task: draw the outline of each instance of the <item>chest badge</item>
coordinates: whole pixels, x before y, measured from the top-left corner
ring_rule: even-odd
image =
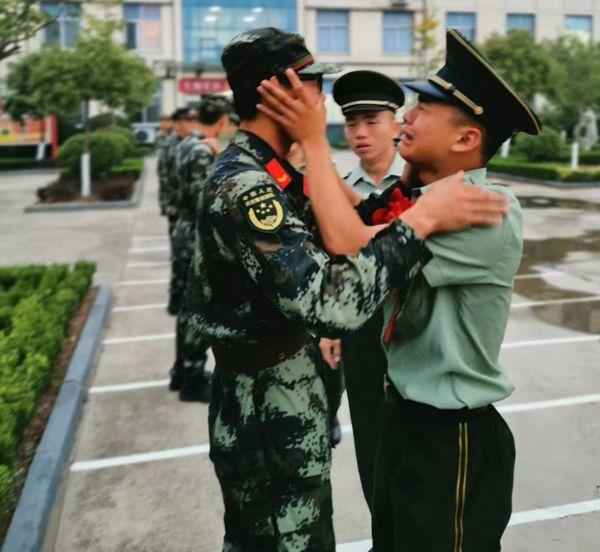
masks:
[[[241,201],[244,213],[251,226],[258,231],[271,233],[277,231],[282,224],[284,219],[284,207],[275,193],[273,187],[269,186],[258,186],[249,191],[242,196]]]

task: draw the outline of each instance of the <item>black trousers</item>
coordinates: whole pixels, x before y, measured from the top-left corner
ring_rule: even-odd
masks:
[[[386,373],[387,361],[381,341],[383,322],[383,315],[380,309],[365,325],[348,337],[342,340],[342,349],[343,367],[353,432],[357,463],[363,493],[370,510],[372,510],[372,494],[374,478],[374,470],[382,405],[384,400],[383,389],[383,380]]]
[[[376,462],[373,501],[373,539],[375,552],[495,552],[501,550],[500,541],[511,515],[515,452],[513,435],[504,420],[493,406],[475,410],[439,410],[429,406],[404,400],[394,393],[384,404]]]

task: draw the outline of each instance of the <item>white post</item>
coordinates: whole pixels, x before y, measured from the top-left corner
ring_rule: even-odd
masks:
[[[579,165],[579,143],[575,140],[572,145],[571,158],[571,169],[574,169],[572,170],[578,169]]]
[[[37,144],[36,156],[36,160],[39,161],[44,159],[44,156],[46,143],[41,142]]]
[[[511,140],[509,139],[505,141],[502,145],[501,150],[501,156],[502,158],[506,158],[509,156]]]
[[[90,153],[83,153],[81,157],[81,193],[82,197],[87,197],[91,195],[91,178],[90,174],[91,164],[91,158]]]

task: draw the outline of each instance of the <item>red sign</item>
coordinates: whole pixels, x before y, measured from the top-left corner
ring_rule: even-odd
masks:
[[[181,78],[179,81],[179,89],[181,93],[195,95],[210,94],[226,92],[230,89],[226,79],[222,78],[197,78],[191,77],[189,78]]]

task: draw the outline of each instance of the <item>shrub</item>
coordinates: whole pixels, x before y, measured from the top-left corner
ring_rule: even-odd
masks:
[[[112,128],[117,127],[131,129],[131,125],[128,119],[124,117],[110,113],[102,113],[88,119],[88,127],[90,131],[94,131],[108,127]]]
[[[490,171],[550,181],[561,182],[600,182],[600,170],[572,170],[567,166],[562,166],[557,164],[545,163],[532,163],[519,159],[510,158],[506,159],[498,158],[494,158],[487,164]]]
[[[89,289],[95,268],[93,263],[79,262],[70,271],[67,265],[16,267],[0,268],[0,279],[1,319],[5,325],[0,332],[0,502],[8,489],[13,467],[24,432],[35,409],[38,398],[48,385],[52,377],[52,369],[63,344],[69,321]]]
[[[528,161],[536,162],[541,161],[559,161],[565,153],[565,145],[560,135],[554,129],[547,129],[539,136],[522,135],[518,138],[516,146],[517,152],[522,153]]]
[[[119,164],[125,156],[128,150],[128,145],[125,137],[114,132],[104,131],[99,131],[90,135],[91,173],[93,178],[97,178],[109,172],[112,167]],[[61,166],[69,173],[73,175],[78,175],[80,170],[80,161],[83,150],[85,137],[84,134],[77,134],[66,141],[60,149],[59,160]]]

